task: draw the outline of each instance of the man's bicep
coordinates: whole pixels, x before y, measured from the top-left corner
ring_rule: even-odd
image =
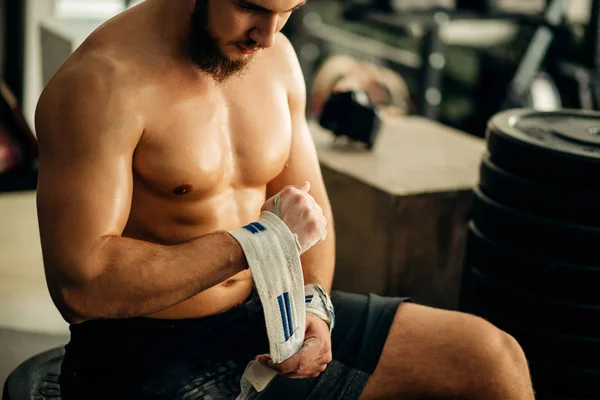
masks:
[[[80,274],[92,274],[96,271],[72,270],[79,268],[81,263],[88,261],[95,248],[100,245],[104,236],[120,234],[126,224],[130,208],[132,188],[132,161],[138,127],[135,122],[100,93],[96,96],[78,98],[76,89],[71,95],[71,99],[66,99],[64,94],[48,94],[40,100],[36,120],[40,152],[37,200],[41,240],[46,267],[52,272],[65,273],[76,280]]]
[[[93,157],[85,157],[80,153],[65,150],[48,157],[40,157],[37,203],[41,238],[45,256],[55,256],[66,261],[81,256],[80,252],[105,235],[118,234],[124,226],[131,198],[131,184],[130,169],[125,168],[124,159],[114,158],[98,154]],[[40,152],[45,149],[40,145]]]

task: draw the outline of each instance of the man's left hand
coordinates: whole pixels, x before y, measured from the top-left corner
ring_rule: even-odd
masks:
[[[326,369],[328,364],[332,361],[332,356],[330,332],[327,323],[312,313],[306,313],[306,326],[304,343],[302,348],[294,355],[280,364],[274,364],[272,360],[266,355],[257,356],[257,360],[263,364],[285,376],[292,379],[299,379],[316,378]]]

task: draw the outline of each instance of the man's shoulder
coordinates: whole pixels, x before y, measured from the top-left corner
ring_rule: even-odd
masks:
[[[83,45],[64,65],[57,73],[53,79],[75,82],[82,80],[93,84],[102,82],[104,86],[115,81],[126,80],[125,77],[131,74],[132,63],[108,46],[102,45],[88,44],[84,49]]]
[[[61,100],[75,104],[83,97],[100,97],[110,90],[113,94],[117,94],[128,85],[127,77],[131,75],[131,68],[127,63],[120,60],[109,52],[103,49],[81,49],[70,58],[55,74],[45,87],[40,98],[39,106]],[[115,87],[120,90],[114,91]]]
[[[295,52],[292,44],[290,40],[283,32],[279,32],[277,35],[277,40],[275,41],[276,47],[278,47],[279,51],[288,56],[292,55],[295,56]]]
[[[283,33],[278,33],[278,35],[274,45],[270,56],[273,60],[268,64],[273,65],[274,61],[278,67],[277,70],[280,75],[287,83],[290,91],[294,91],[301,90],[304,85],[304,79],[296,52],[292,43]]]
[[[284,65],[289,67],[295,65],[297,62],[297,56],[293,45],[289,39],[283,33],[279,32],[277,35],[275,42],[271,51],[271,57],[276,59]]]
[[[133,90],[131,79],[132,74],[129,66],[109,53],[102,51],[88,50],[77,55],[66,62],[45,87],[38,101],[35,114],[35,124],[38,131],[45,131],[48,126],[80,127],[91,124],[102,125],[106,122],[101,119],[111,119],[116,123],[123,123],[125,115],[123,110],[132,115],[138,114],[136,97],[140,90]]]

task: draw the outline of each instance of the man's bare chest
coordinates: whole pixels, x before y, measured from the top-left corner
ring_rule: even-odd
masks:
[[[146,128],[134,157],[134,175],[150,189],[166,196],[182,194],[187,191],[193,191],[199,195],[231,187],[235,189],[264,186],[282,171],[288,158],[291,144],[291,118],[286,93],[282,90],[273,89],[254,93],[241,93],[237,96],[190,99],[168,103],[156,108],[148,118]]]

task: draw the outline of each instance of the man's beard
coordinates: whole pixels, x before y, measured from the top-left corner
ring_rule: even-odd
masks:
[[[195,9],[192,15],[189,31],[187,49],[189,58],[197,67],[210,75],[218,82],[222,82],[234,75],[240,74],[249,63],[250,59],[237,61],[231,60],[221,50],[218,46],[219,40],[212,32],[209,21],[209,9],[208,0],[197,0]]]

